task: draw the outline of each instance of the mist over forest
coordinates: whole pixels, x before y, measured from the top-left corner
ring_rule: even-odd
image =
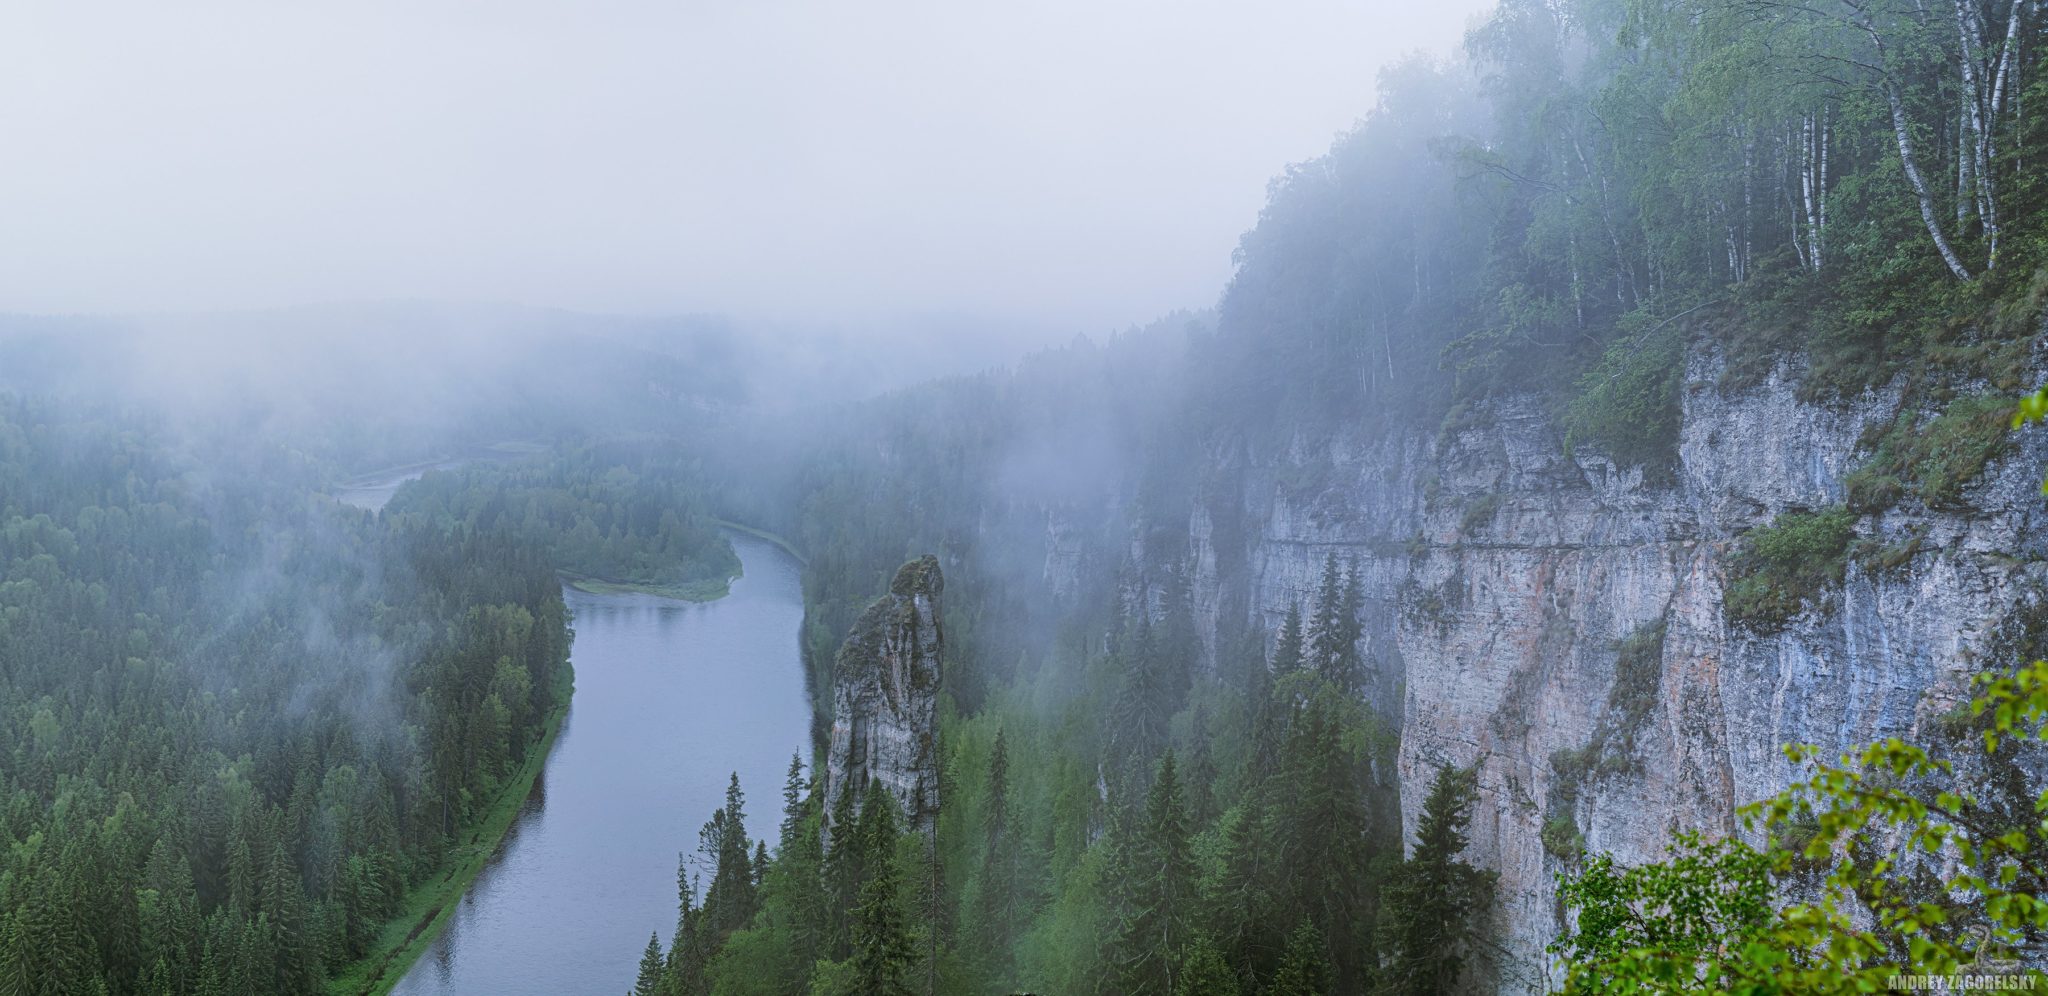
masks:
[[[860,15],[777,2],[727,10],[608,1],[588,8],[371,4],[332,13],[217,5],[113,20],[53,9],[1,14],[0,118],[22,139],[0,325],[0,996],[620,992],[649,996],[1787,993],[2034,987],[2048,974],[2048,445],[2047,14],[2035,0],[1507,0],[1460,5],[1055,3],[1033,11],[892,1]]]

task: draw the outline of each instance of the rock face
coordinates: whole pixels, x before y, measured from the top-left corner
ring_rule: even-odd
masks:
[[[889,594],[873,603],[858,620],[833,659],[834,707],[824,787],[828,807],[850,785],[857,805],[871,778],[880,780],[899,803],[912,828],[929,831],[938,813],[937,699],[943,648],[939,601],[944,587],[938,559],[929,555],[902,565],[896,574]]]
[[[1791,741],[1841,748],[1893,735],[1926,739],[1934,719],[1965,698],[1970,674],[2013,653],[2015,620],[2034,612],[2044,581],[2041,476],[2048,454],[2033,431],[1964,491],[1962,507],[1932,510],[1911,501],[1856,522],[1858,537],[1889,545],[1921,532],[1916,553],[1889,569],[1852,560],[1846,579],[1776,633],[1757,634],[1724,618],[1722,593],[1738,534],[1789,509],[1819,509],[1843,502],[1843,476],[1860,462],[1859,439],[1897,414],[1898,395],[1873,392],[1846,406],[1803,404],[1788,369],[1741,392],[1718,389],[1719,360],[1696,350],[1689,362],[1678,463],[1671,480],[1651,481],[1582,448],[1573,455],[1534,399],[1499,400],[1458,429],[1360,430],[1298,443],[1283,460],[1227,467],[1235,485],[1206,499],[1191,521],[1198,607],[1212,636],[1219,616],[1248,608],[1275,632],[1291,601],[1310,602],[1326,555],[1359,565],[1366,589],[1363,651],[1377,670],[1367,694],[1384,715],[1401,717],[1399,776],[1408,839],[1436,764],[1477,765],[1481,790],[1468,858],[1501,873],[1492,934],[1503,943],[1492,965],[1500,992],[1523,992],[1558,981],[1542,951],[1562,926],[1554,879],[1568,866],[1544,844],[1545,832],[1632,863],[1657,859],[1672,829],[1738,834],[1737,808],[1781,790],[1796,774],[1778,749]],[[1614,705],[1618,666],[1639,696],[1632,710]]]

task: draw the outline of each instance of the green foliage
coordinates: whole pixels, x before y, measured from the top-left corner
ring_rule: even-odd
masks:
[[[1457,859],[1466,846],[1472,807],[1477,799],[1476,770],[1439,767],[1417,823],[1415,848],[1386,885],[1378,932],[1382,961],[1374,992],[1380,996],[1423,996],[1460,991],[1462,978],[1479,948],[1479,926],[1492,896],[1497,873],[1478,869]]]
[[[1618,866],[1610,854],[1591,855],[1580,872],[1561,881],[1557,891],[1572,928],[1549,948],[1566,964],[1566,993],[1622,992],[1651,978],[1680,983],[1698,976],[1700,965],[1763,939],[1774,915],[1773,859],[1736,840],[1707,841],[1695,833],[1683,832],[1667,848],[1669,860],[1631,868]]]
[[[1505,501],[1503,496],[1496,492],[1488,492],[1471,499],[1465,505],[1460,517],[1459,534],[1462,537],[1474,536],[1491,524]]]
[[[518,535],[542,548],[551,563],[581,586],[593,591],[638,590],[703,601],[724,595],[727,583],[740,573],[740,562],[698,493],[697,472],[691,465],[617,446],[575,449],[546,459],[517,464],[480,463],[449,471],[432,471],[401,490],[387,507],[386,515],[406,516]]]
[[[1850,544],[1854,536],[1855,515],[1841,506],[1814,512],[1791,511],[1780,514],[1771,524],[1753,529],[1743,536],[1741,548],[1730,563],[1730,578],[1724,590],[1724,609],[1729,619],[1763,633],[1782,627],[1829,587],[1840,584],[1844,578]]]
[[[1265,993],[1269,996],[1325,996],[1332,991],[1331,973],[1325,958],[1326,943],[1310,922],[1303,920],[1290,935],[1279,967]]]
[[[1539,831],[1539,837],[1547,853],[1561,860],[1572,860],[1580,857],[1584,844],[1583,837],[1571,812],[1566,808],[1547,817]],[[1561,770],[1560,777],[1568,777]]]
[[[1991,395],[1956,399],[1936,418],[1924,422],[1914,410],[1906,410],[1876,441],[1871,457],[1845,479],[1850,509],[1862,514],[1882,512],[1909,494],[1931,509],[1954,509],[1962,506],[1961,492],[2007,447],[2007,428],[2014,410],[2012,400]]]
[[[1638,332],[1626,333],[1607,348],[1596,365],[1578,381],[1575,393],[1565,405],[1562,421],[1568,449],[1585,442],[1597,445],[1620,466],[1642,466],[1653,479],[1667,479],[1676,460],[1681,411],[1680,392],[1685,371],[1683,325],[1667,320]],[[1633,319],[1622,326],[1642,323]]]
[[[261,440],[238,439],[230,452],[159,436],[138,420],[0,396],[0,717],[0,757],[6,758],[0,808],[0,983],[20,992],[320,992],[329,975],[381,946],[387,919],[409,910],[407,893],[457,852],[535,753],[567,691],[567,622],[556,580],[536,551],[515,536],[414,521],[375,521],[318,497],[325,476],[289,451]]]
[[[1682,834],[1665,862],[1624,870],[1600,855],[1559,888],[1575,927],[1551,949],[1565,958],[1570,992],[1872,992],[1903,974],[2041,976],[2011,956],[2012,946],[2047,926],[2048,832],[2038,814],[2048,808],[2048,793],[1972,774],[1982,766],[2014,771],[2020,744],[2040,759],[2039,745],[2048,737],[2048,662],[2037,662],[2008,673],[1982,675],[1969,709],[1978,727],[1951,759],[1895,738],[1864,746],[1829,763],[1814,746],[1790,745],[1785,754],[1807,772],[1786,791],[1742,810],[1746,829],[1763,831],[1774,846],[1762,853],[1734,840],[1711,843]],[[1796,873],[1820,878],[1801,900],[1779,907],[1776,881]]]
[[[1113,832],[1112,873],[1115,877],[1111,893],[1118,925],[1109,959],[1116,991],[1134,996],[1172,996],[1177,990],[1176,976],[1190,951],[1196,911],[1196,880],[1180,781],[1172,751],[1167,752],[1160,764],[1141,817]]]
[[[1667,623],[1661,618],[1640,626],[1615,643],[1615,671],[1606,702],[1585,747],[1556,751],[1550,759],[1554,774],[1549,804],[1550,813],[1539,833],[1547,853],[1564,861],[1578,858],[1583,841],[1574,816],[1580,794],[1588,780],[1603,775],[1628,773],[1638,769],[1636,738],[1659,701]]]

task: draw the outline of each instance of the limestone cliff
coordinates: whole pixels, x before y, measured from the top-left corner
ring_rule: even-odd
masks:
[[[2010,620],[2035,603],[2044,580],[2040,440],[2027,439],[1939,510],[1910,501],[1856,521],[1858,537],[1904,552],[1887,564],[1852,559],[1846,578],[1778,632],[1761,634],[1726,619],[1722,598],[1740,533],[1788,509],[1818,509],[1843,502],[1843,477],[1866,457],[1865,431],[1898,415],[1898,393],[1872,392],[1849,404],[1802,403],[1790,367],[1745,390],[1719,389],[1719,359],[1697,349],[1690,358],[1676,473],[1655,481],[1580,447],[1574,453],[1534,399],[1502,399],[1453,428],[1342,431],[1299,440],[1282,460],[1222,461],[1234,485],[1206,499],[1191,520],[1199,609],[1209,622],[1247,607],[1275,631],[1290,602],[1311,600],[1326,555],[1358,563],[1367,587],[1364,649],[1377,670],[1369,695],[1384,714],[1401,717],[1400,785],[1409,836],[1435,764],[1478,765],[1481,789],[1470,857],[1501,873],[1495,928],[1499,989],[1517,992],[1545,984],[1544,946],[1561,926],[1553,886],[1569,847],[1545,848],[1544,833],[1633,861],[1655,860],[1673,828],[1736,833],[1735,809],[1780,790],[1795,773],[1778,751],[1788,741],[1843,747],[1891,735],[1917,737],[1964,696],[1968,675],[2011,652]]]
[[[856,802],[871,779],[878,779],[898,801],[912,828],[930,829],[938,811],[937,701],[943,651],[940,610],[943,579],[937,559],[928,555],[904,564],[895,575],[889,594],[873,603],[858,620],[835,656],[833,668],[833,718],[827,750],[825,799],[836,800],[847,785],[853,786]]]

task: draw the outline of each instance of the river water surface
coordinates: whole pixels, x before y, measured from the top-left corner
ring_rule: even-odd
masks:
[[[698,604],[641,595],[595,595],[565,590],[575,629],[572,657],[577,685],[564,727],[529,798],[500,849],[469,889],[445,930],[396,986],[398,996],[610,996],[630,990],[650,931],[667,945],[677,918],[677,852],[695,852],[700,827],[721,804],[730,773],[737,771],[747,795],[748,828],[755,838],[770,836],[780,817],[780,789],[790,757],[805,748],[810,727],[798,647],[802,603],[797,564],[771,543],[736,534],[731,537],[746,571],[723,600]]]

